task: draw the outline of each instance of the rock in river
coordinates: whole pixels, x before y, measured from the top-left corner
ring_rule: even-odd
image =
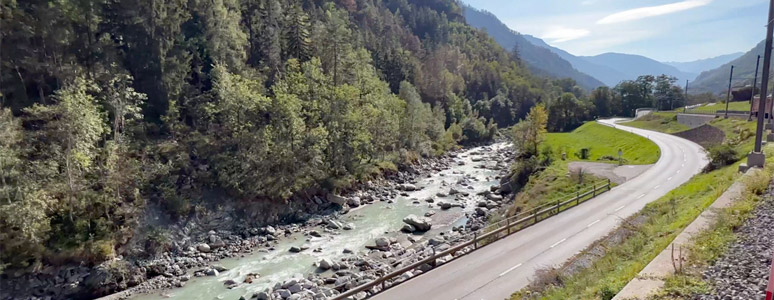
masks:
[[[389,247],[389,243],[390,243],[389,239],[385,237],[380,237],[375,240],[375,242],[376,246],[382,248]]]
[[[419,217],[415,215],[412,214],[404,218],[403,221],[405,223],[411,225],[415,227],[417,231],[426,231],[430,229],[432,225],[430,219],[426,217]]]
[[[330,269],[333,265],[333,261],[327,258],[322,258],[318,263],[318,267],[321,269],[326,270]]]
[[[399,190],[406,191],[413,191],[417,190],[417,187],[415,185],[411,184],[402,184],[399,186]]]

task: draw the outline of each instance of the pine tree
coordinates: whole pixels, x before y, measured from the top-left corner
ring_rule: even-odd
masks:
[[[284,34],[287,45],[286,46],[287,58],[295,58],[303,62],[309,59],[310,51],[310,24],[308,15],[295,3],[288,11],[287,17],[285,22],[286,26]]]

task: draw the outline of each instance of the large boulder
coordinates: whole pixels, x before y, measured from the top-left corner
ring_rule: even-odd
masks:
[[[384,248],[389,247],[390,242],[388,238],[384,237],[378,237],[380,238],[376,238],[375,241],[376,246],[380,248]]]
[[[277,232],[275,228],[271,226],[267,226],[264,230],[266,234],[271,235],[276,235]]]
[[[347,204],[351,207],[359,207],[361,204],[361,199],[358,197],[354,197],[347,200]]]
[[[200,243],[202,244],[197,245],[196,249],[201,252],[206,253],[212,252],[211,251],[211,249],[209,245],[204,243]]]
[[[257,300],[268,300],[270,299],[270,295],[266,291],[263,291],[253,294],[253,298]]]
[[[327,258],[323,258],[318,262],[318,266],[320,269],[327,270],[331,268],[332,268],[333,264],[334,264],[333,261]]]
[[[412,214],[404,218],[403,221],[405,223],[414,226],[414,229],[415,227],[417,231],[427,231],[431,228],[432,224],[431,223],[431,219],[426,217],[419,217],[415,215]]]
[[[399,185],[398,189],[404,191],[413,191],[417,190],[417,187],[415,185],[411,184],[402,184],[400,185]]]
[[[329,220],[328,223],[328,228],[333,229],[340,229],[344,226],[341,223],[335,220]]]
[[[488,199],[496,201],[500,201],[503,200],[503,197],[499,195],[492,193],[490,193],[487,197]]]

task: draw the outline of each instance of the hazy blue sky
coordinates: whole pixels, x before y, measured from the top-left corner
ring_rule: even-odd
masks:
[[[638,54],[662,61],[688,61],[737,52],[747,52],[765,37],[765,27],[768,11],[768,1],[764,0],[461,0],[473,7],[490,11],[513,30],[540,37],[550,44],[577,55],[594,55],[607,52],[616,52]]]

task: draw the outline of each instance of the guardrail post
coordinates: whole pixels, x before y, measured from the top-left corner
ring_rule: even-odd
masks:
[[[435,248],[431,248],[432,250],[432,255],[433,259],[431,263],[431,265],[434,269],[437,265],[436,249]]]
[[[576,206],[579,205],[580,199],[581,198],[580,194],[580,190],[577,190],[576,193]]]
[[[534,223],[535,225],[538,221],[538,212],[534,212],[536,213],[533,213],[534,217]]]
[[[474,232],[474,240],[473,238],[474,249],[477,249],[477,232]]]
[[[511,233],[510,218],[507,218],[506,221],[507,230],[507,234],[510,235]]]
[[[607,188],[609,192],[611,189],[611,182],[609,178],[607,181]]]
[[[386,280],[384,281],[382,281],[381,284],[381,291],[384,291],[385,289],[385,284]]]
[[[596,183],[594,183],[593,186],[593,197],[597,196],[596,195]]]
[[[557,200],[556,207],[556,213],[557,215],[560,211],[560,202],[561,204],[560,200]]]

